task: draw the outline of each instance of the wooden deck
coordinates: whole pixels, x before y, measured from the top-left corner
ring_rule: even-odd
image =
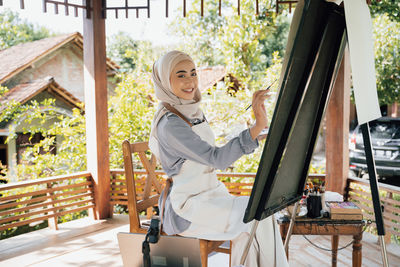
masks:
[[[90,219],[83,219],[59,225],[59,231],[46,229],[18,236],[10,239],[0,240],[0,266],[4,267],[37,266],[55,266],[59,267],[74,266],[104,266],[111,267],[122,266],[116,235],[119,232],[127,232],[129,228],[127,216],[116,215],[113,219],[98,221],[94,221]],[[319,267],[330,266],[330,253],[323,251],[312,246],[301,236],[293,236],[290,243],[290,266],[314,266]],[[365,233],[363,240],[363,266],[382,266],[380,251],[376,236]],[[390,266],[400,266],[400,246],[393,244],[387,246]],[[229,259],[227,255],[218,253],[209,256],[209,267],[215,267],[228,266]],[[351,246],[338,252],[338,266],[351,266]],[[326,248],[330,248],[330,238],[321,236],[309,236],[309,239],[321,246]],[[339,248],[351,241],[349,237],[342,237],[339,241]]]

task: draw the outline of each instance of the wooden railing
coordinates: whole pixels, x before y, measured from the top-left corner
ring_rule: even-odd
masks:
[[[386,242],[390,241],[390,234],[397,236],[400,236],[400,191],[398,187],[393,186],[381,183],[379,183],[380,200],[384,208],[383,214],[386,234],[385,239]],[[348,178],[347,183],[345,196],[346,196],[348,200],[355,202],[363,211],[364,218],[374,221],[375,220],[370,187],[368,180],[357,178]]]
[[[0,231],[20,226],[47,220],[50,227],[58,230],[57,222],[59,217],[68,214],[93,209],[93,216],[95,216],[94,208],[95,208],[93,181],[91,174],[88,172],[82,172],[73,174],[47,178],[14,183],[4,185],[0,185]]]
[[[122,205],[127,205],[128,201],[127,192],[123,169],[115,169],[111,171],[111,192],[110,205],[113,206],[117,204]],[[228,189],[231,194],[238,195],[250,195],[252,186],[253,184],[252,179],[249,179],[252,181],[240,182],[224,182]],[[135,179],[136,183],[136,189],[139,193],[138,196],[138,200],[140,200],[140,192],[143,192],[144,189],[145,179],[147,175],[146,171],[143,169],[136,169],[134,173],[136,175]],[[255,173],[224,173],[220,172],[222,173],[217,173],[217,176],[222,179],[226,180],[226,178],[253,178],[255,177]],[[163,183],[166,177],[165,171],[159,171],[159,170],[155,173],[162,183]]]
[[[110,199],[111,211],[113,206],[118,204],[121,205],[127,205],[128,203],[127,188],[125,180],[124,171],[123,169],[114,169],[110,171],[111,175],[111,185],[110,192],[111,194]],[[146,171],[143,169],[135,170],[135,182],[136,189],[139,193],[137,196],[139,201],[141,198],[140,192],[143,192],[144,189],[145,179],[147,175]],[[163,181],[162,177],[165,176],[165,172],[161,171],[156,171],[157,177],[162,181]]]
[[[217,177],[223,180],[230,193],[234,195],[250,195],[252,188],[254,179],[256,175],[255,173],[243,173],[221,172],[217,172]],[[125,181],[123,169],[115,169],[111,171],[111,194],[110,205],[114,206],[114,205],[118,204],[123,205],[127,205],[128,201]],[[138,192],[142,192],[144,188],[144,182],[146,175],[146,171],[143,169],[136,169],[134,172],[136,176],[135,178],[136,184],[136,189]],[[317,179],[324,179],[325,175],[310,174],[308,178]],[[161,171],[156,171],[156,174],[159,179],[166,178],[165,172]],[[235,181],[240,179],[241,177],[240,182],[227,182],[227,180],[231,180]],[[140,199],[140,193],[139,196]]]
[[[83,172],[73,174],[2,185],[0,185],[0,231],[41,221],[48,220],[49,226],[57,229],[57,219],[61,216],[85,210],[92,210],[95,217],[94,184],[90,172]],[[387,233],[390,239],[390,234],[400,237],[400,190],[396,187],[379,183],[381,199],[384,209],[384,220]],[[368,181],[357,178],[348,178],[345,196],[348,200],[356,202],[363,210],[365,219],[374,219],[371,196]],[[220,172],[216,175],[224,181],[230,193],[236,195],[250,195],[256,173],[234,173]],[[127,205],[127,192],[123,169],[111,170],[110,200],[111,212],[116,204]],[[135,170],[137,191],[143,190],[146,170]],[[324,180],[326,176],[310,174],[308,178]],[[163,181],[166,176],[163,171],[156,171],[156,175]]]

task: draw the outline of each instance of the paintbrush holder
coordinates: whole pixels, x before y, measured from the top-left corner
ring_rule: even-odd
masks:
[[[321,201],[321,195],[309,195],[307,199],[307,215],[308,217],[313,218],[320,217],[321,215],[322,204]]]

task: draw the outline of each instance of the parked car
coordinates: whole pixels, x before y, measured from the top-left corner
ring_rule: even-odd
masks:
[[[370,132],[376,168],[377,173],[380,178],[385,177],[400,176],[400,118],[383,117],[371,122],[370,123]],[[354,172],[357,177],[361,177],[368,172],[361,129],[358,125],[350,136],[349,155],[350,171]]]

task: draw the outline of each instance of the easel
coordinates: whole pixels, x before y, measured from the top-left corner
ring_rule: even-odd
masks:
[[[372,147],[369,128],[369,122],[364,124],[360,125],[362,132],[365,152],[368,170],[369,180],[374,210],[376,226],[377,226],[378,236],[381,248],[381,252],[382,256],[383,264],[384,267],[389,267],[388,261],[385,242],[384,243],[384,238],[385,232],[382,211],[380,201],[379,190],[377,181],[375,163],[372,151]]]
[[[376,174],[375,162],[373,157],[372,148],[370,137],[369,124],[365,122],[365,124],[360,125],[362,132],[365,152],[368,169],[370,187],[374,209],[375,217],[376,224],[378,233],[378,238],[381,248],[381,253],[384,267],[389,267],[386,249],[386,245],[384,241],[385,232],[382,211],[380,204],[380,200],[379,191]],[[293,213],[291,217],[288,232],[286,236],[284,247],[285,251],[287,251],[289,242],[295,222],[295,213]],[[299,202],[295,202],[294,211],[296,211],[298,206]]]
[[[252,227],[249,239],[242,256],[241,259],[240,264],[243,266],[245,261],[252,242],[256,232],[259,222],[260,221],[256,220],[255,221]],[[291,215],[291,219],[288,232],[285,240],[284,249],[286,251],[288,247],[290,237],[291,237],[292,232],[294,225],[296,214],[299,202],[296,202],[294,206],[294,207],[293,211]]]
[[[271,125],[270,132],[264,150],[270,153],[263,153],[250,199],[244,218],[244,222],[249,222],[253,219],[255,220],[250,235],[249,239],[241,258],[241,264],[243,265],[258,227],[259,221],[271,215],[275,212],[295,202],[294,212],[297,210],[299,200],[303,191],[306,177],[315,140],[325,106],[338,70],[338,63],[334,69],[334,75],[331,71],[333,66],[329,59],[334,56],[338,56],[339,65],[344,49],[345,41],[341,43],[340,48],[333,45],[340,37],[342,33],[343,22],[337,17],[341,12],[331,6],[332,17],[326,25],[324,31],[327,33],[319,45],[319,50],[325,53],[319,53],[315,60],[313,70],[309,69],[304,74],[312,73],[306,85],[302,83],[295,84],[294,79],[299,76],[298,62],[294,65],[292,55],[297,53],[297,61],[301,58],[300,50],[310,44],[303,42],[299,49],[291,52],[289,59],[290,69],[292,79],[287,79],[287,69],[282,79],[282,86],[285,90],[280,92]],[[384,266],[388,266],[386,249],[383,239],[385,233],[377,183],[375,167],[370,139],[368,123],[361,125],[370,179],[370,185]],[[304,29],[313,25],[310,21],[322,12],[315,12],[321,2],[314,0],[305,0],[304,8],[308,14],[297,21],[298,25],[298,35],[307,34]],[[299,125],[307,125],[314,127],[312,133],[306,132],[310,137],[308,147],[301,147],[297,141],[290,140],[289,133],[296,130],[303,131]],[[293,170],[294,162],[298,162],[298,156],[307,150],[307,154],[302,165],[305,166],[301,173],[299,171],[293,175],[279,176],[283,173],[288,174]],[[287,248],[294,225],[296,213],[293,212],[284,248]],[[293,188],[287,188],[286,178],[291,179],[298,186],[296,194],[293,194]],[[327,74],[331,83],[329,86],[328,80],[321,80],[321,70],[329,70]],[[296,96],[291,106],[284,102],[291,93]],[[313,111],[316,115],[314,122],[307,115]],[[284,108],[293,112],[286,116]],[[319,68],[320,72],[316,73],[312,71]],[[276,145],[275,141],[279,139],[279,145]],[[314,105],[314,110],[307,109]],[[300,154],[293,153],[300,150]],[[315,88],[321,88],[322,92]],[[300,135],[295,138],[299,139]]]
[[[375,163],[372,151],[372,145],[370,137],[369,124],[365,122],[365,124],[360,125],[362,132],[365,152],[368,169],[369,179],[375,217],[375,220],[378,233],[378,238],[381,248],[381,252],[383,264],[384,267],[389,267],[388,261],[386,247],[384,240],[385,232],[382,211],[380,201],[379,190],[377,181]],[[255,220],[251,230],[250,236],[244,251],[241,258],[240,264],[244,265],[249,250],[257,229],[259,222],[258,220]],[[292,233],[295,222],[297,207],[298,209],[299,202],[296,202],[291,217],[287,235],[286,236],[284,246],[285,251],[287,251],[289,243]]]

